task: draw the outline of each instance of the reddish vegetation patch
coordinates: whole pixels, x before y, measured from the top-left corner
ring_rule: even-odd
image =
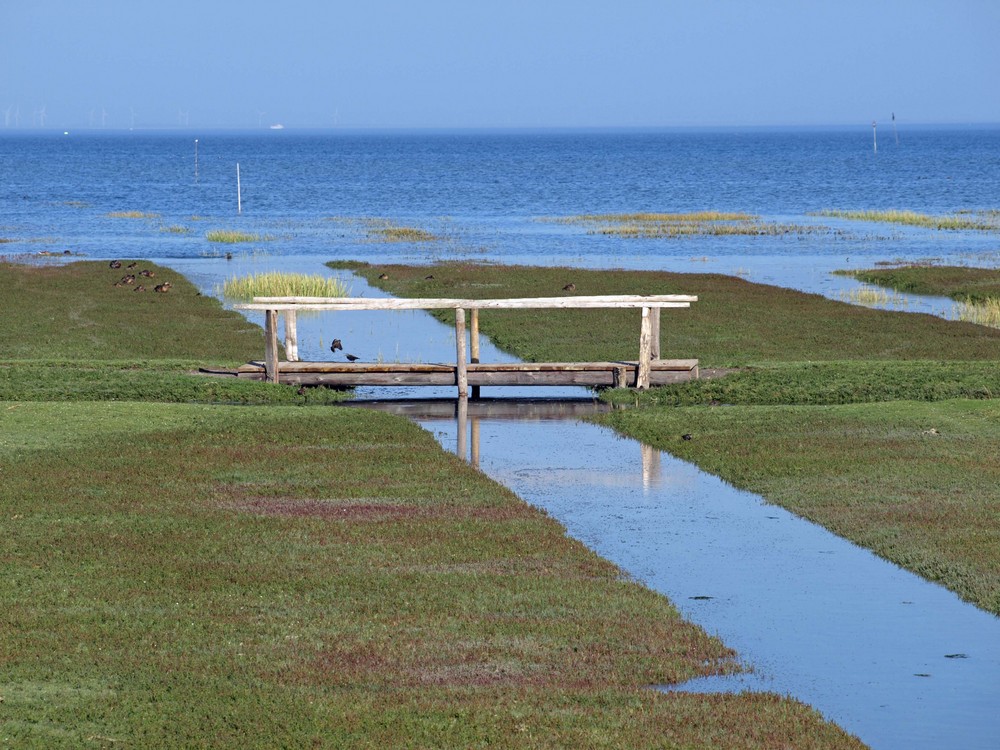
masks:
[[[374,520],[417,517],[427,514],[425,509],[419,507],[381,503],[346,503],[335,501],[279,497],[275,498],[248,498],[232,504],[235,509],[260,515],[283,517],[302,517],[353,520]]]

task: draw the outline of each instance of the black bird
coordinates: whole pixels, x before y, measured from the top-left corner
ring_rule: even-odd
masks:
[[[425,280],[434,280],[435,276],[431,274],[424,277]]]
[[[683,440],[688,441],[692,440],[693,438],[692,434],[688,433],[686,433],[681,436]]]
[[[335,338],[330,346],[330,350],[333,352],[343,349],[341,340],[339,338]]]
[[[117,269],[121,268],[122,263],[118,260],[113,260],[109,263],[109,267],[113,269]]]
[[[565,291],[575,291],[576,287],[574,283],[569,283],[563,287],[564,292]]]
[[[305,396],[306,394],[306,390],[304,385],[300,386],[297,390],[297,394],[301,396]]]
[[[351,362],[357,361],[360,358],[356,356],[351,354],[345,354],[346,358]]]
[[[227,252],[225,256],[225,258],[228,262],[228,260],[232,260],[233,256],[231,252]]]

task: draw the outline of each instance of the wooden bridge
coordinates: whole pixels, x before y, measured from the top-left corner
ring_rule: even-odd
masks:
[[[660,311],[664,308],[686,308],[698,298],[690,295],[606,295],[500,299],[368,298],[255,297],[251,303],[235,306],[240,309],[265,312],[265,355],[262,361],[251,362],[237,369],[238,377],[310,385],[360,386],[365,385],[421,385],[456,386],[461,399],[468,398],[470,386],[475,399],[482,385],[573,385],[644,388],[698,377],[698,359],[661,359],[660,354]],[[571,308],[634,308],[640,311],[637,359],[624,361],[524,363],[484,363],[480,362],[479,311],[487,309],[566,309]],[[297,311],[426,310],[455,309],[456,358],[454,363],[421,363],[303,362],[298,359],[296,316]],[[278,314],[284,315],[286,361],[279,361]]]

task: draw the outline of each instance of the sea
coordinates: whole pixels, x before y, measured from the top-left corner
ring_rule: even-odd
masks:
[[[490,131],[297,131],[293,129],[238,131],[0,131],[0,257],[139,258],[170,262],[224,257],[227,252],[262,267],[294,267],[297,259],[422,263],[457,260],[497,263],[731,273],[753,280],[835,296],[854,283],[830,271],[895,262],[933,262],[994,267],[1000,264],[1000,231],[921,228],[822,216],[823,211],[895,209],[940,215],[1000,209],[1000,126],[903,126],[874,130],[866,124],[839,128]],[[776,234],[639,238],[599,233],[591,223],[566,220],[577,216],[642,212],[684,213],[705,210],[747,213],[790,229]],[[415,227],[436,237],[431,241],[383,242],[375,226]],[[216,229],[255,235],[256,240],[227,246],[208,239]]]

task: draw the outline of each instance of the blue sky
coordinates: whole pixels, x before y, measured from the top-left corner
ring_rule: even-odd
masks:
[[[1000,115],[1000,0],[619,0],[604,2],[585,0],[286,0],[227,2],[208,0],[0,0],[0,109],[5,127],[127,127],[256,128],[280,122],[287,127],[384,127],[393,128],[840,125],[887,121],[894,112],[899,123],[999,123]]]

